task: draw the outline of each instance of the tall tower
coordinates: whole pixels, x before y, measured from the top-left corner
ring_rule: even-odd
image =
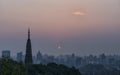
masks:
[[[28,65],[32,64],[33,63],[32,56],[32,49],[31,44],[30,33],[30,29],[28,29],[28,37],[26,47],[26,51],[25,60],[25,64]]]

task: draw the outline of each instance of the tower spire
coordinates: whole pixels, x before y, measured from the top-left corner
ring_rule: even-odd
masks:
[[[30,36],[30,28],[28,28],[28,37],[26,45],[26,51],[25,60],[25,64],[28,65],[33,63],[32,56],[32,48]]]
[[[28,39],[30,39],[30,28],[28,28]]]

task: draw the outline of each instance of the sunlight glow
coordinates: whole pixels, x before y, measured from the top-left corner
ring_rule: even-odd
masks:
[[[77,11],[78,12],[73,12],[73,15],[77,15],[82,16],[87,15],[85,13]]]

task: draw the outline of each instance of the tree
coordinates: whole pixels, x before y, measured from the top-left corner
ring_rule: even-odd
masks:
[[[78,69],[77,69],[74,67],[70,68],[64,65],[59,64],[61,65],[59,65],[55,63],[50,63],[46,65],[41,64],[31,65],[28,69],[28,71],[29,75],[81,75],[81,74]]]
[[[26,75],[26,72],[24,64],[21,62],[18,63],[18,62],[11,60],[13,59],[7,58],[4,58],[0,59],[0,66],[1,66],[0,70],[0,74],[3,75]]]

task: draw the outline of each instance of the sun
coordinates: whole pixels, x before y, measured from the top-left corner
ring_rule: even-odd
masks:
[[[57,44],[57,49],[61,49],[62,48],[60,44]]]
[[[59,46],[56,48],[60,49],[63,47]]]

